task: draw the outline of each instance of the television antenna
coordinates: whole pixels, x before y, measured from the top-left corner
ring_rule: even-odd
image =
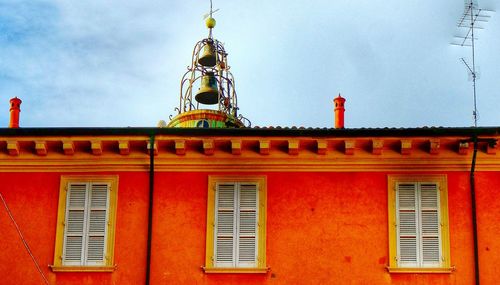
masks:
[[[472,64],[468,64],[464,58],[461,58],[461,60],[468,70],[469,75],[472,79],[473,85],[473,114],[474,126],[477,127],[478,115],[477,106],[476,81],[479,77],[476,70],[475,59],[475,40],[477,40],[474,33],[476,29],[485,29],[482,25],[488,21],[491,17],[488,13],[494,11],[479,8],[478,5],[477,0],[464,0],[465,7],[464,11],[457,24],[458,29],[465,30],[465,35],[455,36],[455,41],[450,44],[464,46],[471,47],[472,59]]]

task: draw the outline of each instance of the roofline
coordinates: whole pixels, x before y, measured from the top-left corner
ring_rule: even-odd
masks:
[[[402,137],[439,136],[485,136],[500,135],[500,127],[434,127],[412,128],[352,128],[344,129],[322,128],[282,128],[278,127],[264,128],[176,128],[136,127],[115,128],[117,127],[59,127],[47,128],[0,128],[0,136],[14,137],[15,136],[74,136],[78,135],[95,136],[138,135],[166,135],[189,136],[265,136],[276,137],[283,136],[306,137],[383,137],[398,136]]]

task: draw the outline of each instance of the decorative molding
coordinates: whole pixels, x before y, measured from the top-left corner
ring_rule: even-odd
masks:
[[[242,151],[242,141],[239,139],[232,139],[231,142],[231,153],[235,155],[240,155]]]
[[[68,141],[63,141],[62,144],[63,151],[65,155],[73,155],[75,152],[74,145],[73,141],[72,141],[66,140]]]
[[[230,136],[218,137],[201,137],[157,136],[154,147],[158,169],[202,169],[201,165],[211,165],[217,170],[221,169],[265,171],[285,171],[289,170],[306,171],[340,171],[380,170],[437,170],[466,170],[470,167],[471,145],[464,137],[451,136],[445,137],[359,137],[323,137],[319,138],[307,137],[267,137],[263,138]],[[59,166],[65,169],[76,169],[86,171],[85,167],[99,171],[105,169],[124,169],[124,171],[135,171],[143,169],[148,159],[149,142],[146,136],[111,136],[33,137],[14,136],[0,138],[0,172],[8,169],[42,171],[44,167],[53,171]],[[484,141],[480,141],[478,148],[477,164],[479,168],[487,171],[500,169],[500,158],[496,155],[498,146],[489,145]],[[184,156],[189,150],[189,156]],[[498,139],[500,135],[492,137]]]
[[[270,142],[269,140],[265,140],[261,139],[260,141],[259,139],[259,153],[263,155],[269,155],[270,153]]]
[[[20,149],[18,141],[7,141],[7,150],[9,155],[14,156],[18,156],[20,153]]]
[[[101,155],[102,153],[102,142],[99,140],[93,140],[95,141],[91,141],[91,151],[93,155]]]
[[[299,151],[299,140],[288,140],[288,154],[293,155],[298,155]]]
[[[46,141],[35,141],[35,150],[37,154],[37,155],[42,156],[46,156],[47,154],[47,145]]]
[[[119,153],[122,155],[129,155],[130,151],[130,142],[127,140],[120,140],[119,142],[118,140],[118,145]]]
[[[400,151],[402,155],[407,155],[411,154],[412,150],[412,140],[410,139],[402,139],[401,142],[401,146]]]
[[[234,172],[246,172],[250,173],[263,172],[372,172],[393,172],[404,173],[427,172],[453,172],[457,171],[462,172],[470,170],[470,163],[465,162],[453,164],[441,164],[435,165],[431,164],[419,165],[415,165],[410,162],[406,164],[395,164],[391,163],[381,164],[359,164],[339,163],[336,161],[330,161],[312,164],[303,161],[286,163],[270,163],[262,164],[254,163],[249,165],[242,162],[237,164],[226,161],[224,163],[212,164],[208,161],[204,164],[194,163],[185,163],[171,164],[155,160],[155,171],[182,172],[218,172],[225,173],[229,171]],[[103,162],[98,164],[93,163],[83,164],[73,164],[59,163],[55,164],[47,163],[41,163],[37,165],[15,164],[9,164],[7,165],[0,163],[0,172],[62,172],[93,173],[114,171],[125,172],[143,172],[148,167],[148,163],[132,164],[127,163],[119,164],[107,164]],[[500,166],[498,163],[484,162],[481,164],[476,164],[476,171],[483,171],[487,172],[492,171],[496,172],[500,171]]]
[[[212,139],[204,139],[203,142],[203,151],[205,155],[213,155],[214,153],[215,146],[214,144],[214,140]]]
[[[440,148],[440,140],[436,138],[434,138],[429,140],[429,153],[434,155],[439,154]]]
[[[372,139],[372,154],[377,155],[381,155],[383,150],[384,142],[382,139]]]
[[[461,155],[467,155],[470,147],[468,142],[459,142],[458,145],[458,153]]]
[[[186,144],[185,140],[175,140],[174,145],[175,143],[175,153],[178,155],[185,155],[186,153]]]
[[[345,154],[348,155],[353,155],[355,150],[355,140],[345,140],[344,142],[345,150]]]
[[[153,151],[155,156],[157,156],[159,152],[158,149],[158,145],[157,141],[155,141],[153,147]],[[151,150],[151,145],[150,141],[147,141],[147,152],[149,155],[150,148]]]
[[[325,155],[327,153],[327,149],[328,145],[326,140],[316,140],[317,148],[317,153],[321,155]]]

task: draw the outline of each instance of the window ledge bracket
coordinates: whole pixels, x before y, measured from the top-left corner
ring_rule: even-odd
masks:
[[[259,274],[263,274],[268,273],[271,269],[270,267],[256,268],[225,268],[205,267],[203,266],[201,267],[204,272],[208,274],[213,273],[242,273]]]
[[[428,268],[413,268],[395,267],[391,267],[387,266],[386,268],[389,273],[423,273],[421,274],[433,273],[442,274],[451,273],[456,270],[455,266],[449,267]]]
[[[117,265],[111,266],[69,266],[49,265],[53,272],[112,272],[116,270],[117,269]]]

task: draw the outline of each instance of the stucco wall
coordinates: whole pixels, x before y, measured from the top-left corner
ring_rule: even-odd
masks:
[[[148,191],[148,173],[120,173],[119,181],[116,234],[114,259],[119,268],[113,273],[53,273],[47,265],[53,264],[58,201],[60,180],[61,173],[0,173],[1,191],[34,255],[51,284],[144,284],[146,254]],[[23,285],[44,284],[42,279],[21,241],[3,206],[0,204],[0,226],[2,230],[0,236],[0,284],[11,285]]]
[[[473,284],[473,259],[469,181],[468,172],[447,172],[451,252],[451,263],[457,268],[452,274],[388,274],[385,268],[388,259],[387,173],[333,173],[319,172],[247,173],[267,176],[267,264],[272,268],[269,274],[204,274],[201,268],[204,264],[208,173],[156,172],[155,182],[153,243],[151,284]],[[0,173],[0,188],[36,258],[52,284],[144,284],[146,254],[148,173],[124,172],[113,174],[119,174],[119,181],[115,257],[117,270],[112,273],[54,273],[46,266],[53,263],[55,233],[59,187],[61,173]],[[500,185],[500,173],[496,172],[477,173],[477,196],[481,284],[496,284],[497,272],[496,265],[500,264],[500,247],[498,215],[500,211],[500,202],[496,194]],[[0,208],[0,268],[1,284],[43,284],[2,204]]]

